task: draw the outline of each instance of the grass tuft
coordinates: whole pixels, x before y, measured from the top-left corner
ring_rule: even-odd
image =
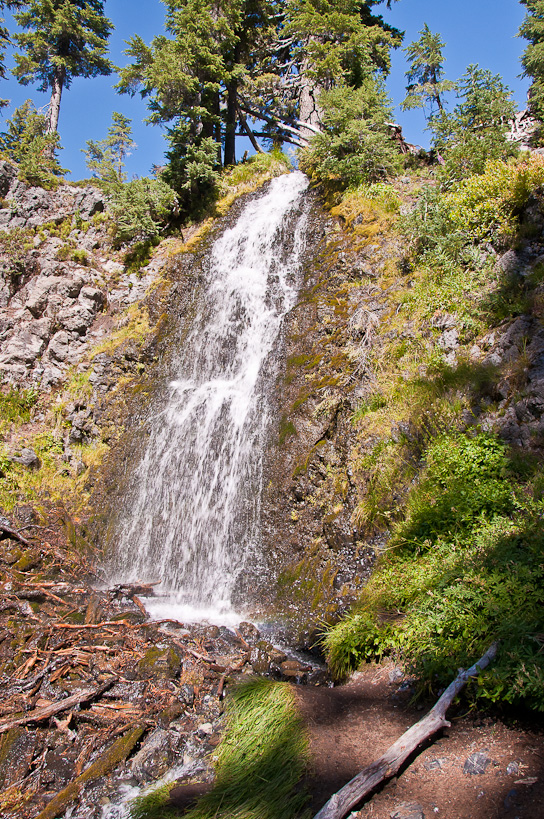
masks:
[[[213,790],[201,798],[195,807],[183,815],[187,819],[291,819],[304,817],[307,795],[299,786],[306,767],[308,755],[307,741],[290,684],[273,682],[260,678],[253,678],[235,688],[228,699],[226,733],[216,752],[216,780]],[[169,819],[177,814],[168,807],[168,788],[162,788],[137,799],[131,805],[131,819]]]

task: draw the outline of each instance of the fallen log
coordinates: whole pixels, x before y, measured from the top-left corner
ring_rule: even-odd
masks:
[[[33,722],[39,722],[50,718],[61,712],[72,708],[77,705],[90,701],[98,697],[114,684],[119,678],[113,677],[106,682],[95,688],[86,690],[61,700],[55,702],[47,706],[35,709],[20,716],[12,718],[8,718],[0,721],[0,734],[10,730],[16,726],[23,725]]]
[[[406,731],[381,757],[358,774],[338,792],[333,795],[319,812],[315,815],[314,819],[342,819],[371,792],[381,783],[395,775],[406,761],[421,745],[441,728],[451,726],[445,718],[446,712],[453,700],[466,684],[469,679],[476,676],[494,660],[498,646],[495,642],[478,661],[466,671],[461,669],[457,677],[448,687],[431,710],[418,722]]]

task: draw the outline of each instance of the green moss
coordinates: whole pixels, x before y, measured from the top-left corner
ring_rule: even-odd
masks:
[[[285,415],[280,418],[279,433],[279,445],[282,446],[288,439],[297,435],[297,431],[295,426],[293,422],[287,419]]]

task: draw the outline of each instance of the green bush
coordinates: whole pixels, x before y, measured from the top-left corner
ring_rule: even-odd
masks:
[[[131,241],[143,242],[158,237],[166,225],[176,205],[177,199],[175,192],[161,179],[140,178],[122,185],[114,186],[111,192],[111,211],[114,222],[114,237],[119,244]]]
[[[323,108],[323,131],[312,138],[309,149],[302,152],[300,159],[300,168],[317,181],[328,183],[334,182],[341,188],[360,185],[365,182],[376,182],[394,175],[401,169],[401,159],[387,124],[390,114],[383,88],[375,78],[370,77],[358,90],[343,85],[321,95],[320,102]]]
[[[30,410],[34,407],[38,400],[38,394],[33,390],[18,390],[11,388],[6,392],[0,392],[0,419],[4,421],[13,422],[28,422],[30,419]]]
[[[470,665],[497,639],[500,644],[497,660],[471,687],[472,697],[525,705],[544,711],[543,599],[544,595],[544,504],[542,496],[542,474],[535,470],[535,462],[523,457],[511,458],[504,443],[484,433],[440,436],[427,449],[422,480],[412,490],[407,505],[407,519],[394,527],[392,540],[351,615],[329,631],[324,640],[331,669],[340,677],[363,661],[391,655],[405,662],[423,685],[436,689],[455,677],[457,667]]]

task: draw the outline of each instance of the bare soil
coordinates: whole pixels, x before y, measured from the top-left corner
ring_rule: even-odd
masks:
[[[544,720],[533,717],[509,715],[507,719],[486,715],[455,713],[455,707],[447,714],[452,724],[411,760],[399,777],[391,780],[352,815],[352,819],[388,819],[392,816],[421,818],[460,819],[537,819],[544,816]],[[433,703],[415,705],[411,702],[412,694],[392,664],[371,667],[353,676],[348,684],[334,688],[302,686],[297,691],[309,731],[313,768],[308,785],[313,796],[311,805],[314,815],[331,796],[367,765],[376,760],[405,730],[422,717]],[[478,751],[490,760],[483,773],[469,774],[463,771],[467,758]]]

